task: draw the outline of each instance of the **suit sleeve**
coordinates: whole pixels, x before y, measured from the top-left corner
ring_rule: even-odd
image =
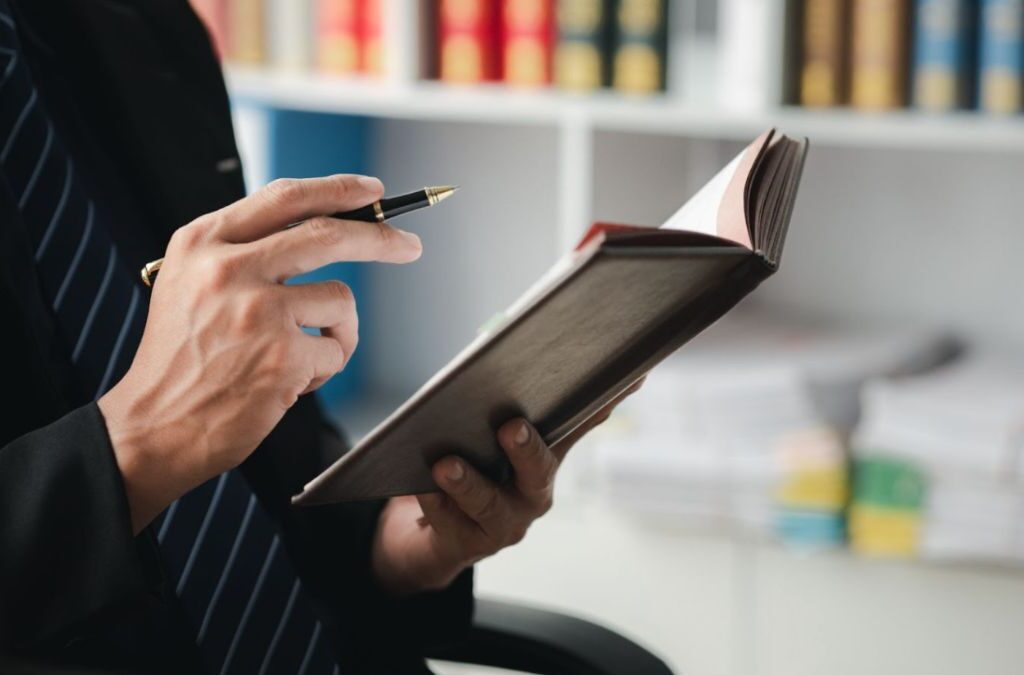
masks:
[[[376,584],[371,567],[372,543],[383,501],[350,503],[314,507],[292,507],[289,500],[305,483],[347,450],[339,434],[325,422],[313,396],[304,396],[242,468],[266,509],[277,519],[292,561],[320,604],[320,614],[330,618],[340,659],[354,672],[380,672],[384,660],[389,660],[387,672],[412,672],[426,649],[455,641],[469,628],[473,611],[472,569],[462,574],[445,590],[400,598],[391,597]]]
[[[133,536],[125,491],[102,417],[96,405],[90,403],[45,426],[15,439],[0,449],[0,600],[0,651],[28,652],[58,647],[82,622],[136,600],[153,585]]]

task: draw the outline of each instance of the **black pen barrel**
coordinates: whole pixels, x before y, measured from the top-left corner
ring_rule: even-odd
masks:
[[[346,212],[338,212],[331,215],[331,217],[336,219],[369,222],[375,222],[377,219],[374,204],[371,204]]]
[[[378,220],[378,207],[383,219],[388,219],[429,206],[430,202],[426,190],[420,190],[409,194],[383,198],[377,204],[370,204],[350,211],[335,213],[331,217],[339,219],[369,222],[374,222]]]
[[[385,198],[380,201],[380,205],[385,218],[388,219],[416,210],[429,206],[430,202],[426,190],[419,190],[408,194]]]

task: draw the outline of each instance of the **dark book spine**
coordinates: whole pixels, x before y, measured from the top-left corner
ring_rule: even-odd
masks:
[[[979,75],[979,107],[986,112],[1001,114],[1015,114],[1024,110],[1024,0],[982,0],[980,24]]]
[[[610,59],[614,24],[613,15],[614,4],[612,0],[558,0],[556,9],[557,39],[554,74],[555,82],[560,88],[572,90],[592,90],[611,84]]]
[[[972,88],[970,84],[973,69],[974,3],[970,0],[917,0],[915,14],[915,27],[913,69],[913,101],[916,106],[927,110],[946,111],[969,106]]]
[[[616,28],[613,67],[613,86],[619,90],[632,93],[646,93],[664,90],[666,85],[668,0],[620,0],[616,12]]]
[[[800,77],[800,103],[805,106],[818,107],[838,106],[845,102],[848,68],[847,59],[848,0],[806,0],[803,19],[802,62]]]

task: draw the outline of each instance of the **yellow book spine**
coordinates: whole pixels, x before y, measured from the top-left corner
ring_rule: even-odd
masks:
[[[878,110],[897,108],[906,104],[909,12],[908,0],[853,0],[852,19],[852,69],[851,102],[855,107]]]

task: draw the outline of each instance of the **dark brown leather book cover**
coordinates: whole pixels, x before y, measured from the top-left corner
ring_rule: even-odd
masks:
[[[759,250],[757,232],[736,242],[734,217],[744,220],[743,195],[755,186],[755,170],[772,145],[772,133],[760,137],[727,171],[721,193],[741,201],[739,209],[712,199],[719,235],[685,230],[596,225],[573,254],[556,267],[534,292],[511,308],[505,321],[470,346],[339,461],[315,478],[293,502],[306,505],[436,491],[429,467],[444,455],[459,454],[495,481],[508,481],[511,469],[494,433],[501,424],[518,415],[531,420],[548,443],[556,443],[661,361],[732,308],[776,269],[773,261]]]

